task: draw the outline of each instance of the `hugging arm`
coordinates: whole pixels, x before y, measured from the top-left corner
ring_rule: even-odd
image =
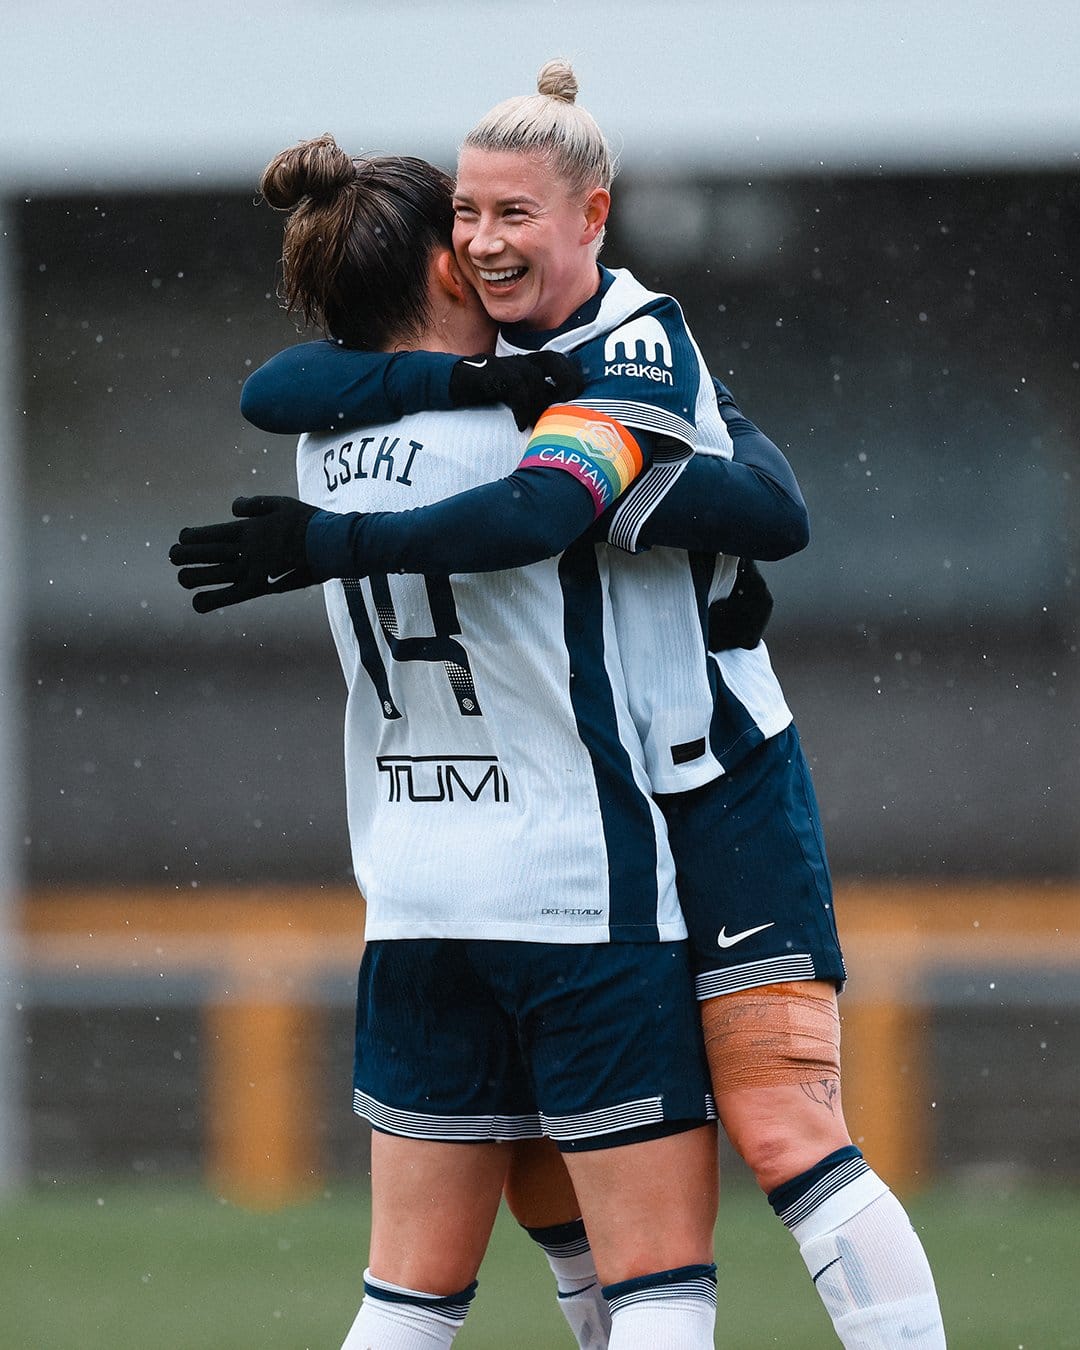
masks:
[[[586,530],[596,516],[592,501],[584,487],[568,474],[548,469],[523,467],[503,479],[473,488],[437,503],[407,511],[337,514],[319,510],[307,530],[307,555],[319,578],[365,575],[371,572],[450,573],[496,571],[528,565],[563,551]]]
[[[568,357],[553,351],[498,358],[484,352],[470,357],[424,351],[390,353],[355,350],[329,340],[298,344],[277,354],[246,379],[240,402],[242,416],[264,431],[291,435],[395,420],[410,413],[504,404],[513,412],[519,431],[533,425],[548,405],[577,396],[584,384],[579,370]]]
[[[410,511],[341,514],[323,511],[289,497],[238,498],[233,504],[234,521],[184,529],[168,554],[183,588],[197,591],[192,604],[199,613],[337,578],[396,572],[439,574],[492,571],[524,566],[559,553],[584,532],[597,514],[590,494],[576,479],[560,471],[523,467],[507,477]]]
[[[809,520],[806,505],[791,467],[780,449],[744,416],[728,390],[716,380],[719,407],[733,441],[734,455],[730,460],[705,452],[696,453],[642,526],[638,538],[639,546],[662,546],[769,561],[782,559],[805,548],[809,540]]]
[[[414,354],[355,351],[330,340],[301,343],[277,353],[248,377],[241,392],[240,409],[245,419],[264,431],[289,435],[355,425],[359,420],[370,422],[392,421],[413,411],[451,409],[449,390],[450,373],[459,357],[438,353],[419,353],[420,359],[408,359]],[[363,419],[352,417],[352,409],[364,408]]]

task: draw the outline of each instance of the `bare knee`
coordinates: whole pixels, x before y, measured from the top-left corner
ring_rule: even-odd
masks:
[[[372,1135],[372,1215],[368,1263],[373,1276],[389,1283],[433,1294],[450,1294],[462,1290],[476,1277],[498,1211],[508,1160],[507,1145],[495,1142],[464,1144],[417,1140],[376,1132]]]
[[[732,1146],[753,1172],[758,1185],[767,1193],[813,1166],[824,1157],[851,1142],[841,1110],[838,1088],[835,1094],[824,1091],[828,1083],[770,1088],[739,1089],[717,1098],[718,1113]]]
[[[601,1282],[609,1284],[663,1270],[710,1262],[717,1211],[718,1183],[715,1128],[708,1126],[645,1142],[565,1155],[582,1208]]]

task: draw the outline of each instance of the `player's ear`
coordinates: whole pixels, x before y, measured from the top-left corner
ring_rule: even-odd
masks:
[[[607,189],[596,187],[587,197],[584,204],[585,226],[582,243],[592,243],[604,228],[610,210],[611,196]]]
[[[469,286],[455,258],[453,251],[449,249],[439,249],[435,257],[435,273],[438,284],[453,301],[464,304],[469,298]]]

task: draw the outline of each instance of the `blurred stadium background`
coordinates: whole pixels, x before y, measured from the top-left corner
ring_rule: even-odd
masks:
[[[47,1215],[45,1192],[158,1194],[205,1177],[211,1194],[268,1206],[364,1177],[365,1141],[350,1112],[351,994],[362,921],[349,876],[340,751],[341,682],[319,598],[304,594],[199,619],[176,586],[165,555],[180,525],[220,517],[237,491],[292,491],[292,444],[245,426],[236,407],[244,375],[297,335],[273,298],[281,220],[254,199],[261,167],[280,148],[329,129],[347,149],[421,153],[451,168],[458,136],[497,99],[528,90],[543,59],[571,56],[588,106],[622,152],[605,259],[678,296],[713,367],[797,467],[815,531],[807,553],[765,570],[778,602],[768,640],[815,769],[853,971],[845,1003],[850,1104],[876,1160],[915,1196],[1047,1186],[1080,1218],[1080,684],[1077,679],[1080,399],[1080,93],[1080,19],[1074,5],[803,0],[372,5],[332,0],[216,5],[9,3],[0,60],[0,789],[0,1182],[12,1215]],[[1076,1312],[1063,1310],[1058,1338],[1028,1344],[1078,1345]],[[179,1331],[165,1346],[225,1345]]]

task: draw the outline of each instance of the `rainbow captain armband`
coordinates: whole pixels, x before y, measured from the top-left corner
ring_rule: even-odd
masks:
[[[554,405],[546,410],[537,422],[519,467],[557,468],[570,473],[588,489],[593,498],[597,518],[627,489],[643,469],[643,452],[637,441],[622,424],[605,414],[583,406],[569,405]]]

